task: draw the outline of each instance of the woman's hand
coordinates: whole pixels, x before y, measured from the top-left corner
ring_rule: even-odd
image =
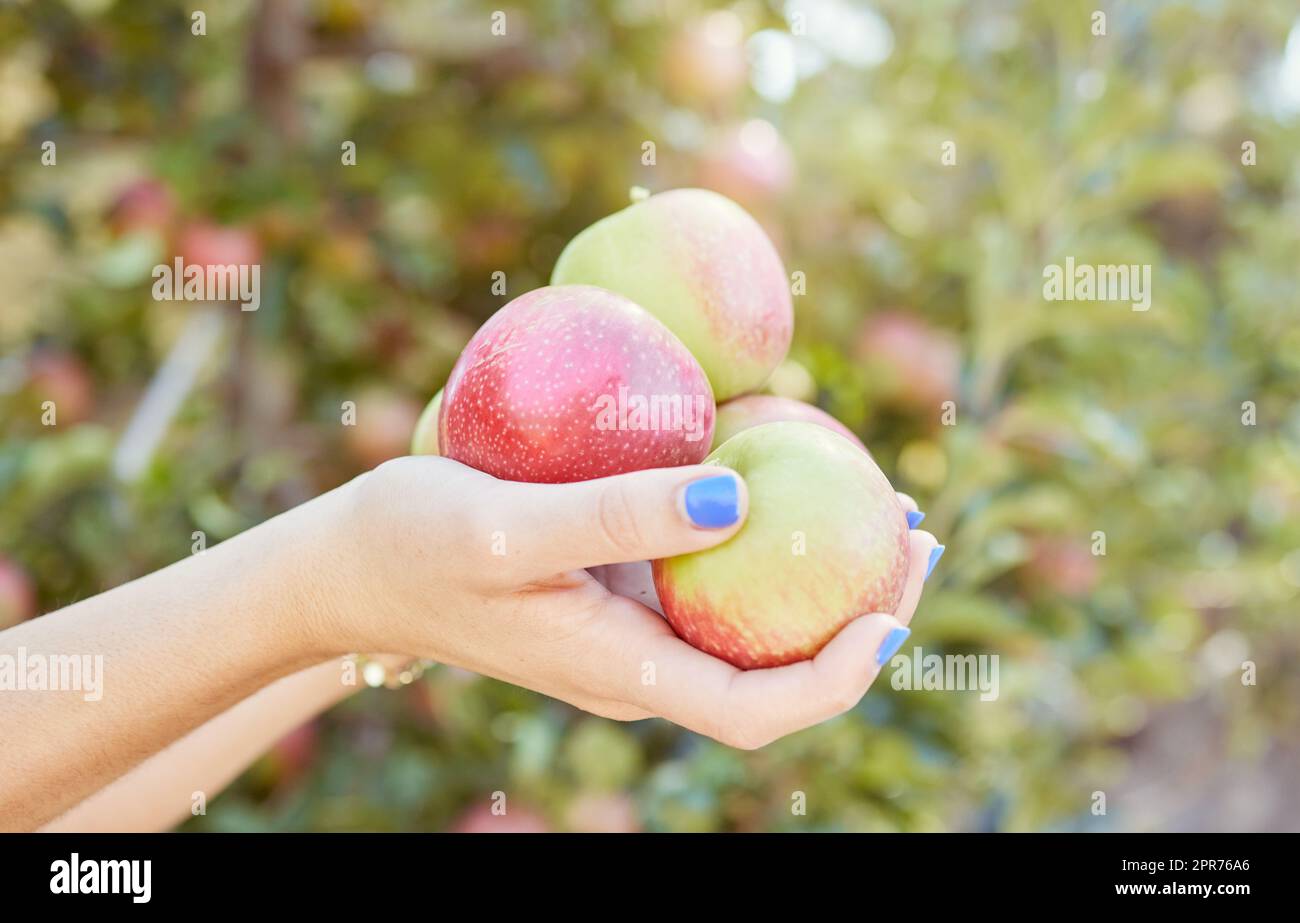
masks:
[[[588,572],[603,586],[614,594],[627,597],[644,605],[662,615],[663,609],[656,590],[650,561],[615,564],[588,568]],[[925,514],[919,512],[916,501],[908,495],[900,492],[897,496],[908,518],[909,527],[913,529],[925,518]],[[934,545],[929,558],[936,562],[942,554],[941,546]]]
[[[926,532],[911,532],[911,568],[902,601],[895,614],[867,614],[846,626],[814,660],[773,669],[741,671],[680,641],[663,618],[641,603],[611,592],[583,569],[646,560],[704,549],[726,540],[742,526],[747,504],[744,482],[734,473],[711,465],[652,470],[574,484],[542,485],[500,481],[444,458],[412,457],[389,462],[343,488],[337,507],[337,538],[322,545],[334,549],[317,596],[328,601],[314,627],[323,648],[402,650],[531,688],[596,714],[628,721],[658,715],[733,746],[750,749],[843,712],[857,703],[879,671],[877,653],[888,636],[911,621],[935,539]]]
[[[628,720],[658,715],[737,747],[753,748],[853,707],[899,642],[917,603],[925,574],[941,550],[928,533],[911,532],[911,570],[896,614],[868,614],[850,623],[811,661],[768,670],[740,671],[683,643],[660,616],[639,602],[611,593],[582,568],[653,559],[703,549],[734,535],[746,513],[746,489],[735,473],[711,466],[653,470],[571,485],[534,485],[499,481],[445,459],[415,456],[390,462],[342,487],[151,574],[0,633],[0,657],[43,665],[28,688],[0,698],[0,829],[33,829],[53,820],[181,737],[188,742],[144,768],[125,786],[153,788],[153,772],[169,777],[194,754],[245,733],[245,717],[257,718],[264,688],[278,679],[353,650],[398,651],[454,664],[549,694],[597,714]],[[173,781],[193,786],[221,781],[203,756]],[[190,732],[250,697],[250,706],[192,737]]]

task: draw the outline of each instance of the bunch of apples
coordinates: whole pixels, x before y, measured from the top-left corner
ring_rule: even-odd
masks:
[[[440,454],[502,479],[548,483],[587,480],[648,468],[702,463],[729,467],[746,479],[750,500],[746,523],[738,533],[713,549],[652,562],[653,582],[664,614],[680,638],[745,670],[812,658],[848,621],[868,612],[895,612],[907,572],[908,524],[898,497],[857,436],[829,415],[807,403],[756,393],[787,354],[793,331],[792,291],[780,256],[758,223],[736,203],[712,191],[681,189],[645,197],[579,233],[559,256],[550,285],[517,297],[494,314],[471,339],[415,428],[413,452]]]

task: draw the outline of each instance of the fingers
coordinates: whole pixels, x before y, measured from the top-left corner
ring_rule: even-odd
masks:
[[[934,535],[916,529],[909,532],[909,566],[903,594],[894,616],[878,613],[852,620],[811,660],[777,668],[743,671],[687,645],[673,634],[669,625],[642,605],[611,594],[597,620],[606,653],[596,659],[606,680],[615,681],[608,698],[628,703],[634,714],[649,712],[739,749],[754,749],[854,708],[911,631],[907,628],[917,608],[932,553],[938,546]]]
[[[849,710],[856,705],[890,657],[907,637],[908,631],[894,616],[875,614],[860,617],[843,628],[814,659],[777,668],[743,671],[692,647],[675,636],[668,624],[643,606],[610,595],[593,625],[595,650],[590,666],[605,678],[605,695],[737,748],[753,749]]]
[[[895,610],[895,617],[904,627],[910,623],[921,597],[931,555],[938,546],[936,537],[928,532],[914,529],[909,531],[909,565],[903,593],[899,603]]]
[[[601,565],[651,560],[704,549],[729,539],[741,526],[747,511],[748,498],[744,482],[736,473],[722,467],[701,465],[640,471],[608,478],[565,484],[527,484],[502,482],[494,505],[501,513],[508,562],[514,579],[535,580],[564,571]]]
[[[920,511],[917,502],[909,495],[901,492],[897,492],[897,496],[904,511],[909,529],[916,529],[926,517],[925,513]]]
[[[909,566],[903,594],[894,615],[870,614],[847,624],[814,659],[778,668],[743,671],[690,647],[671,633],[663,621],[652,617],[639,626],[647,633],[634,644],[643,654],[641,682],[618,693],[638,708],[658,714],[681,725],[740,749],[754,749],[854,708],[910,632],[908,627],[920,600],[931,557],[939,546],[935,537],[926,531],[909,531]],[[628,609],[629,624],[643,620]],[[647,668],[655,681],[644,682]]]
[[[872,614],[852,621],[812,660],[773,669],[741,672],[733,682],[727,708],[730,718],[730,744],[746,750],[761,747],[783,736],[821,722],[850,710],[859,702],[890,657],[909,633],[895,618],[884,614]]]
[[[777,668],[743,671],[692,648],[673,636],[660,635],[644,647],[647,664],[652,665],[653,680],[627,690],[633,697],[633,704],[660,715],[680,725],[741,749],[756,749],[779,738],[845,712],[857,704],[909,631],[892,616],[873,613],[850,622],[814,659]]]

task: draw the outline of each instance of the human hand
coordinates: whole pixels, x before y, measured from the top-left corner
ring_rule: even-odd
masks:
[[[661,615],[663,611],[654,582],[651,561],[612,564],[588,568],[589,573],[610,592],[639,602]],[[919,511],[916,501],[909,495],[898,491],[897,496],[908,518],[909,527],[914,529],[926,516]],[[931,545],[930,557],[936,564],[943,551],[934,552],[942,546]],[[927,562],[926,569],[931,568]]]
[[[649,560],[699,550],[723,542],[740,528],[748,505],[744,483],[735,473],[712,465],[650,470],[592,481],[549,485],[503,482],[444,458],[414,457],[391,461],[346,486],[336,519],[334,577],[319,589],[329,601],[318,628],[321,644],[349,649],[402,650],[528,687],[599,715],[624,720],[660,716],[733,746],[752,749],[852,708],[878,674],[877,653],[887,638],[911,621],[935,538],[924,532],[911,532],[911,568],[897,613],[866,614],[849,624],[812,660],[773,669],[742,671],[681,642],[664,619],[643,604],[608,590],[583,568]]]

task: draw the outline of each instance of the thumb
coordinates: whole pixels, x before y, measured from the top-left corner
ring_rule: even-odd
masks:
[[[510,484],[508,497],[515,534],[510,555],[517,578],[537,579],[566,571],[601,565],[651,560],[699,550],[721,543],[736,533],[745,519],[748,498],[744,481],[732,470],[712,465],[690,466],[639,471],[611,477],[566,484]]]

